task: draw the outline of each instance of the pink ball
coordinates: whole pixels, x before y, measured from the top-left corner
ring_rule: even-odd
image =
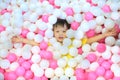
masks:
[[[33,76],[35,77],[31,80],[41,80],[41,77]]]
[[[96,74],[99,76],[103,76],[105,74],[105,70],[104,67],[98,67],[96,70]]]
[[[25,72],[25,69],[22,67],[18,67],[15,72],[18,76],[24,76]]]
[[[58,67],[57,62],[56,60],[50,60],[49,64],[50,63],[49,67],[50,65],[50,68],[55,69]]]
[[[50,16],[46,15],[43,15],[42,17],[42,21],[46,22],[47,24],[48,20],[48,17]]]
[[[86,36],[89,38],[95,36],[95,30],[92,29],[86,32]]]
[[[95,72],[89,72],[87,77],[88,78],[87,80],[96,80],[97,76]],[[86,80],[86,79],[85,80]]]
[[[45,36],[45,31],[41,30],[40,31],[39,29],[38,34],[42,34],[40,35]]]
[[[4,10],[1,10],[0,14],[3,15],[8,12],[7,9],[2,9]]]
[[[26,61],[21,64],[23,68],[24,67],[26,70],[30,69],[31,65],[30,62]]]
[[[22,29],[21,35],[22,37],[26,37],[26,36],[29,31],[28,29]]]
[[[47,52],[43,55],[45,55],[45,59],[47,59],[51,60],[53,57],[53,53],[49,51],[45,51]]]
[[[113,72],[110,70],[108,70],[106,71],[104,76],[106,80],[112,79],[114,76]]]
[[[89,53],[91,54],[88,54],[86,58],[91,62],[93,62],[97,60],[97,56],[93,53]]]
[[[106,69],[110,69],[111,65],[109,61],[103,61],[102,65],[101,63],[102,67],[104,67]]]
[[[43,40],[40,44],[40,49],[45,50],[48,48],[48,43],[44,41]]]
[[[96,46],[98,47],[96,48],[99,53],[101,53],[105,52],[106,48],[106,45],[102,43],[100,43]]]
[[[108,5],[104,5],[102,8],[103,11],[107,13],[110,12],[111,12],[110,6]]]
[[[4,73],[6,71],[4,69],[0,68],[0,73]]]
[[[46,52],[45,50],[41,50],[40,53],[41,58],[45,58],[45,55],[43,55],[47,53]]]
[[[49,79],[45,76],[43,76],[42,75],[41,80],[47,80]]]
[[[93,20],[94,16],[91,12],[86,12],[84,16],[85,20],[89,21],[92,20]]]
[[[77,30],[80,24],[79,23],[74,21],[74,22],[71,23],[71,27],[73,30]]]
[[[0,25],[0,32],[5,31],[6,28],[4,27],[6,26]]]
[[[54,1],[56,0],[48,0],[51,5],[54,5]]]
[[[78,67],[75,71],[75,75],[77,79],[78,80],[85,80],[85,73],[83,69],[79,68]]]
[[[11,62],[13,62],[17,60],[17,56],[13,53],[9,53],[7,56],[7,59]]]
[[[70,7],[68,7],[65,11],[68,17],[69,16],[73,16],[74,14],[74,12],[72,8]]]
[[[11,71],[13,72],[8,72],[4,74],[5,80],[16,80],[17,78],[17,74],[16,76],[15,72]]]
[[[78,53],[81,54],[83,53],[81,46],[79,49],[78,47]]]
[[[120,80],[120,77],[115,77],[111,80]]]
[[[26,59],[23,59],[22,57],[18,59],[18,63],[21,64],[26,61],[24,60]]]
[[[29,70],[27,71],[26,72],[24,76],[26,80],[32,79],[34,76],[33,72]]]
[[[98,62],[100,66],[105,60],[101,57],[102,58],[99,58],[97,62]]]

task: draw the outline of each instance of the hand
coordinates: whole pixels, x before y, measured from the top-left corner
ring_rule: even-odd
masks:
[[[116,28],[113,28],[109,29],[108,32],[107,30],[105,34],[107,35],[105,36],[116,36],[117,35],[117,31]]]
[[[18,36],[13,36],[12,38],[12,42],[22,42],[22,38]]]

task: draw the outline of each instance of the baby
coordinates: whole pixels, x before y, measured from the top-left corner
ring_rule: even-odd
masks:
[[[66,37],[66,31],[70,28],[70,24],[68,24],[68,22],[64,19],[58,19],[57,21],[53,26],[53,30],[54,36],[58,42],[62,43],[63,41]],[[114,28],[111,29],[102,34],[97,35],[93,37],[86,39],[86,43],[85,41],[86,44],[90,44],[94,42],[96,42],[106,37],[111,36],[116,36],[117,34],[116,29]],[[35,42],[34,40],[30,40],[20,37],[16,36],[12,38],[12,42],[21,42],[27,44],[29,44],[35,46],[39,46],[39,43]]]

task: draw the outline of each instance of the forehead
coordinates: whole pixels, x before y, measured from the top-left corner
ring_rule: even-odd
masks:
[[[52,28],[55,30],[61,30],[59,29],[67,30],[67,26],[66,25],[62,26],[63,25],[58,25]]]

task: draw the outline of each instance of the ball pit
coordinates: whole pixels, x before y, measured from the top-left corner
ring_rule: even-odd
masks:
[[[0,3],[0,80],[48,80],[49,77],[52,80],[120,80],[120,22],[119,24],[120,18],[120,0],[63,0],[1,0]],[[62,45],[55,40],[54,36],[53,29],[52,25],[57,21],[57,18],[66,19],[70,23],[71,27],[66,33],[67,38],[65,38]],[[104,39],[103,42],[95,42],[91,44],[84,44],[82,39],[86,38],[90,38],[98,34],[102,33],[114,27],[117,29],[117,36],[109,36]],[[33,46],[28,44],[22,43],[13,43],[10,39],[14,36],[20,36],[26,39],[34,40],[35,42],[39,43],[39,46]]]

